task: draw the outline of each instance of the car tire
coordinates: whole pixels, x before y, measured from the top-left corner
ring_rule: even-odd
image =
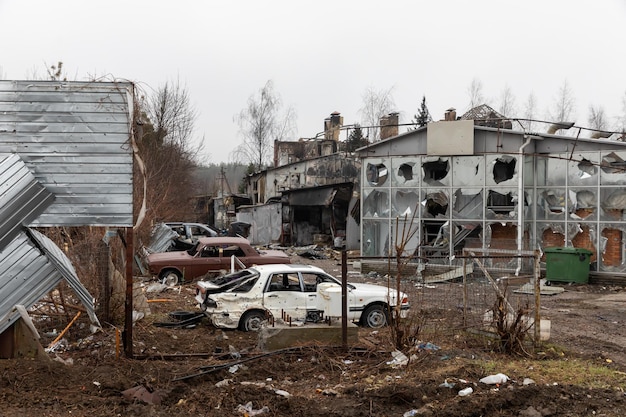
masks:
[[[171,286],[177,285],[181,283],[181,280],[182,276],[178,271],[174,270],[168,270],[161,273],[160,278],[162,283]]]
[[[378,304],[367,307],[363,313],[361,317],[361,324],[366,327],[373,328],[381,328],[386,326],[389,322],[389,315],[386,306]]]
[[[263,322],[267,320],[266,313],[258,310],[246,312],[240,320],[239,327],[242,331],[251,332],[249,331],[258,332],[261,328]]]

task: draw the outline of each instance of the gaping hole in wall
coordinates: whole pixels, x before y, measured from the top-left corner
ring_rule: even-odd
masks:
[[[432,244],[437,241],[437,237],[441,234],[442,227],[447,223],[447,219],[444,217],[447,212],[449,203],[446,194],[442,192],[428,193],[425,200],[422,203],[425,210],[424,217],[431,217],[432,219],[423,219],[424,231],[424,238],[423,240],[425,244]],[[434,219],[439,217],[439,220]]]
[[[388,176],[388,171],[387,167],[383,164],[374,164],[368,163],[366,173],[367,177],[367,181],[368,181],[370,185],[377,186],[383,185],[386,181]]]
[[[491,190],[489,190],[487,198],[487,208],[493,212],[498,215],[509,215],[515,208],[515,203],[512,191],[510,193],[504,194]]]
[[[626,172],[626,163],[623,159],[613,152],[612,152],[602,157],[601,168],[605,173],[613,174],[622,173]]]
[[[413,167],[414,163],[402,163],[398,169],[398,177],[402,177],[407,181],[411,181],[413,178]]]
[[[514,177],[516,165],[516,158],[509,156],[505,155],[497,159],[494,164],[493,171],[493,177],[496,184],[512,179]]]
[[[587,225],[579,225],[577,229],[579,231],[572,238],[571,240],[573,247],[578,248],[586,249],[591,251],[590,261],[592,264],[596,262],[596,248],[594,244],[595,238],[595,231]]]
[[[450,162],[439,159],[437,161],[425,162],[422,166],[424,173],[424,182],[431,185],[447,176],[450,168],[448,163]]]
[[[597,167],[590,161],[586,159],[584,159],[578,163],[578,168],[580,171],[578,174],[579,177],[584,179],[592,176],[596,174],[597,172]]]

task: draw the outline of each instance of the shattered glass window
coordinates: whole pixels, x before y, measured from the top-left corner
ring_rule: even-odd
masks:
[[[419,162],[418,164],[419,158],[394,158],[392,161],[392,186],[409,187],[419,187],[420,180]]]
[[[416,217],[420,217],[416,213],[420,208],[420,198],[417,190],[407,189],[397,189],[393,192],[392,199],[392,217],[405,217],[409,218]]]
[[[597,152],[592,155],[579,155],[574,157],[575,160],[570,161],[568,165],[568,185],[596,185],[598,180],[599,163],[593,161],[597,154]]]
[[[374,164],[368,163],[366,169],[366,177],[369,184],[373,186],[379,186],[384,185],[386,181],[388,176],[388,170],[385,164],[379,163],[381,164]]]
[[[602,185],[623,185],[626,172],[626,152],[612,152],[602,155],[601,165],[600,163],[601,177],[600,181]]]
[[[389,217],[389,197],[388,192],[374,189],[365,189],[363,197],[363,217]]]
[[[428,185],[432,186],[443,185],[450,185],[450,176],[448,175],[450,170],[450,165],[447,159],[438,158],[438,159],[429,161],[427,160],[422,164],[423,178],[423,182]]]
[[[482,219],[484,206],[482,189],[457,189],[454,194],[453,213],[453,217],[465,219]]]
[[[385,256],[388,254],[389,246],[389,225],[388,221],[374,220],[363,220],[363,241],[362,243],[364,256]]]
[[[517,158],[512,156],[507,155],[495,156],[489,155],[486,162],[487,166],[486,183],[488,185],[511,185],[517,182]]]
[[[453,172],[453,184],[456,186],[471,186],[482,185],[484,181],[484,157],[480,156],[464,156],[453,158],[452,164]]]

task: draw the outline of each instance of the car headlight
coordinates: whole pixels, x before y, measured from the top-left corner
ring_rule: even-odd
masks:
[[[209,308],[215,308],[217,307],[217,303],[209,297],[207,297],[204,302],[204,305],[208,307]]]

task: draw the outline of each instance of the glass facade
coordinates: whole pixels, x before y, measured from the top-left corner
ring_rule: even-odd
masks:
[[[364,159],[362,175],[362,253],[366,256],[393,256],[399,247],[405,257],[421,250],[426,257],[430,252],[450,256],[469,244],[485,248],[515,249],[521,240],[523,249],[542,249],[555,246],[570,246],[592,250],[592,270],[626,272],[624,241],[626,229],[626,152],[607,152],[595,151],[541,156],[525,155],[522,162],[519,154],[492,154],[465,156],[413,156]],[[520,197],[520,173],[523,169],[523,180]],[[523,233],[517,231],[521,224]]]

